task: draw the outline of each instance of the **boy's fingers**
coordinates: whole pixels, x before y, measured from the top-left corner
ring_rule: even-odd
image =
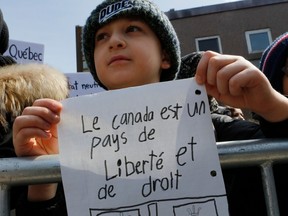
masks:
[[[55,121],[57,122],[57,120],[52,121],[52,123],[48,121],[47,121],[43,118],[37,116],[24,115],[17,117],[15,120],[14,129],[15,132],[20,130],[23,128],[38,128],[44,130],[48,130],[51,128],[51,124]]]
[[[21,119],[21,122],[28,124],[35,124],[35,122],[36,120],[41,121],[39,120],[45,121],[50,124],[59,122],[60,118],[59,116],[59,112],[56,113],[45,107],[41,107],[34,106],[30,107],[26,107],[23,111],[22,115],[16,118]],[[39,122],[36,122],[36,124],[40,125]]]
[[[246,68],[241,64],[242,60],[241,58],[237,56],[221,55],[215,52],[208,51],[203,54],[198,65],[196,73],[195,78],[198,84],[204,84],[213,86],[217,87],[219,91],[223,93],[227,92],[229,80],[236,74],[240,72]]]
[[[217,71],[221,69],[222,66],[221,65],[218,57],[220,57],[222,56],[218,53],[211,51],[206,51],[202,56],[198,64],[195,76],[196,82],[199,84],[205,84],[214,85],[218,84],[216,82]]]
[[[195,76],[196,82],[199,84],[205,84],[206,82],[206,78],[207,74],[206,74],[208,69],[208,65],[209,61],[212,56],[212,52],[206,51],[202,56],[198,64]]]
[[[40,99],[36,100],[33,104],[33,106],[36,106],[45,107],[56,113],[59,113],[61,111],[62,107],[62,106],[61,102],[51,99],[46,98],[44,99]]]

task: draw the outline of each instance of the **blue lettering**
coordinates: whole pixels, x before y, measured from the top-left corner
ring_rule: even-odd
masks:
[[[31,47],[29,47],[23,50],[19,50],[17,46],[15,44],[11,44],[11,46],[9,48],[9,55],[16,60],[21,59],[36,61],[43,61],[42,53],[33,52],[31,51]]]

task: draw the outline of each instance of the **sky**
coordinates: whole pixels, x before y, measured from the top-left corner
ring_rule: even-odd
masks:
[[[8,24],[10,39],[40,44],[44,44],[44,63],[51,65],[64,73],[72,73],[77,71],[76,62],[76,47],[75,26],[79,25],[83,26],[87,18],[91,12],[102,0],[30,0],[0,0],[0,8],[3,14],[5,22]],[[171,9],[179,10],[183,9],[192,8],[208,5],[235,1],[239,0],[152,0],[158,5],[161,10],[165,12]]]

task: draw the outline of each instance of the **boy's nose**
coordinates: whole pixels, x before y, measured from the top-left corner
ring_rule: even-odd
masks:
[[[126,46],[126,42],[124,37],[119,34],[113,34],[110,38],[110,49],[124,48]]]

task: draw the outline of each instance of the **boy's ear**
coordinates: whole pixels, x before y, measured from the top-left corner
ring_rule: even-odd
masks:
[[[171,66],[170,58],[169,57],[165,50],[162,52],[162,61],[161,68],[164,69],[169,69]]]

